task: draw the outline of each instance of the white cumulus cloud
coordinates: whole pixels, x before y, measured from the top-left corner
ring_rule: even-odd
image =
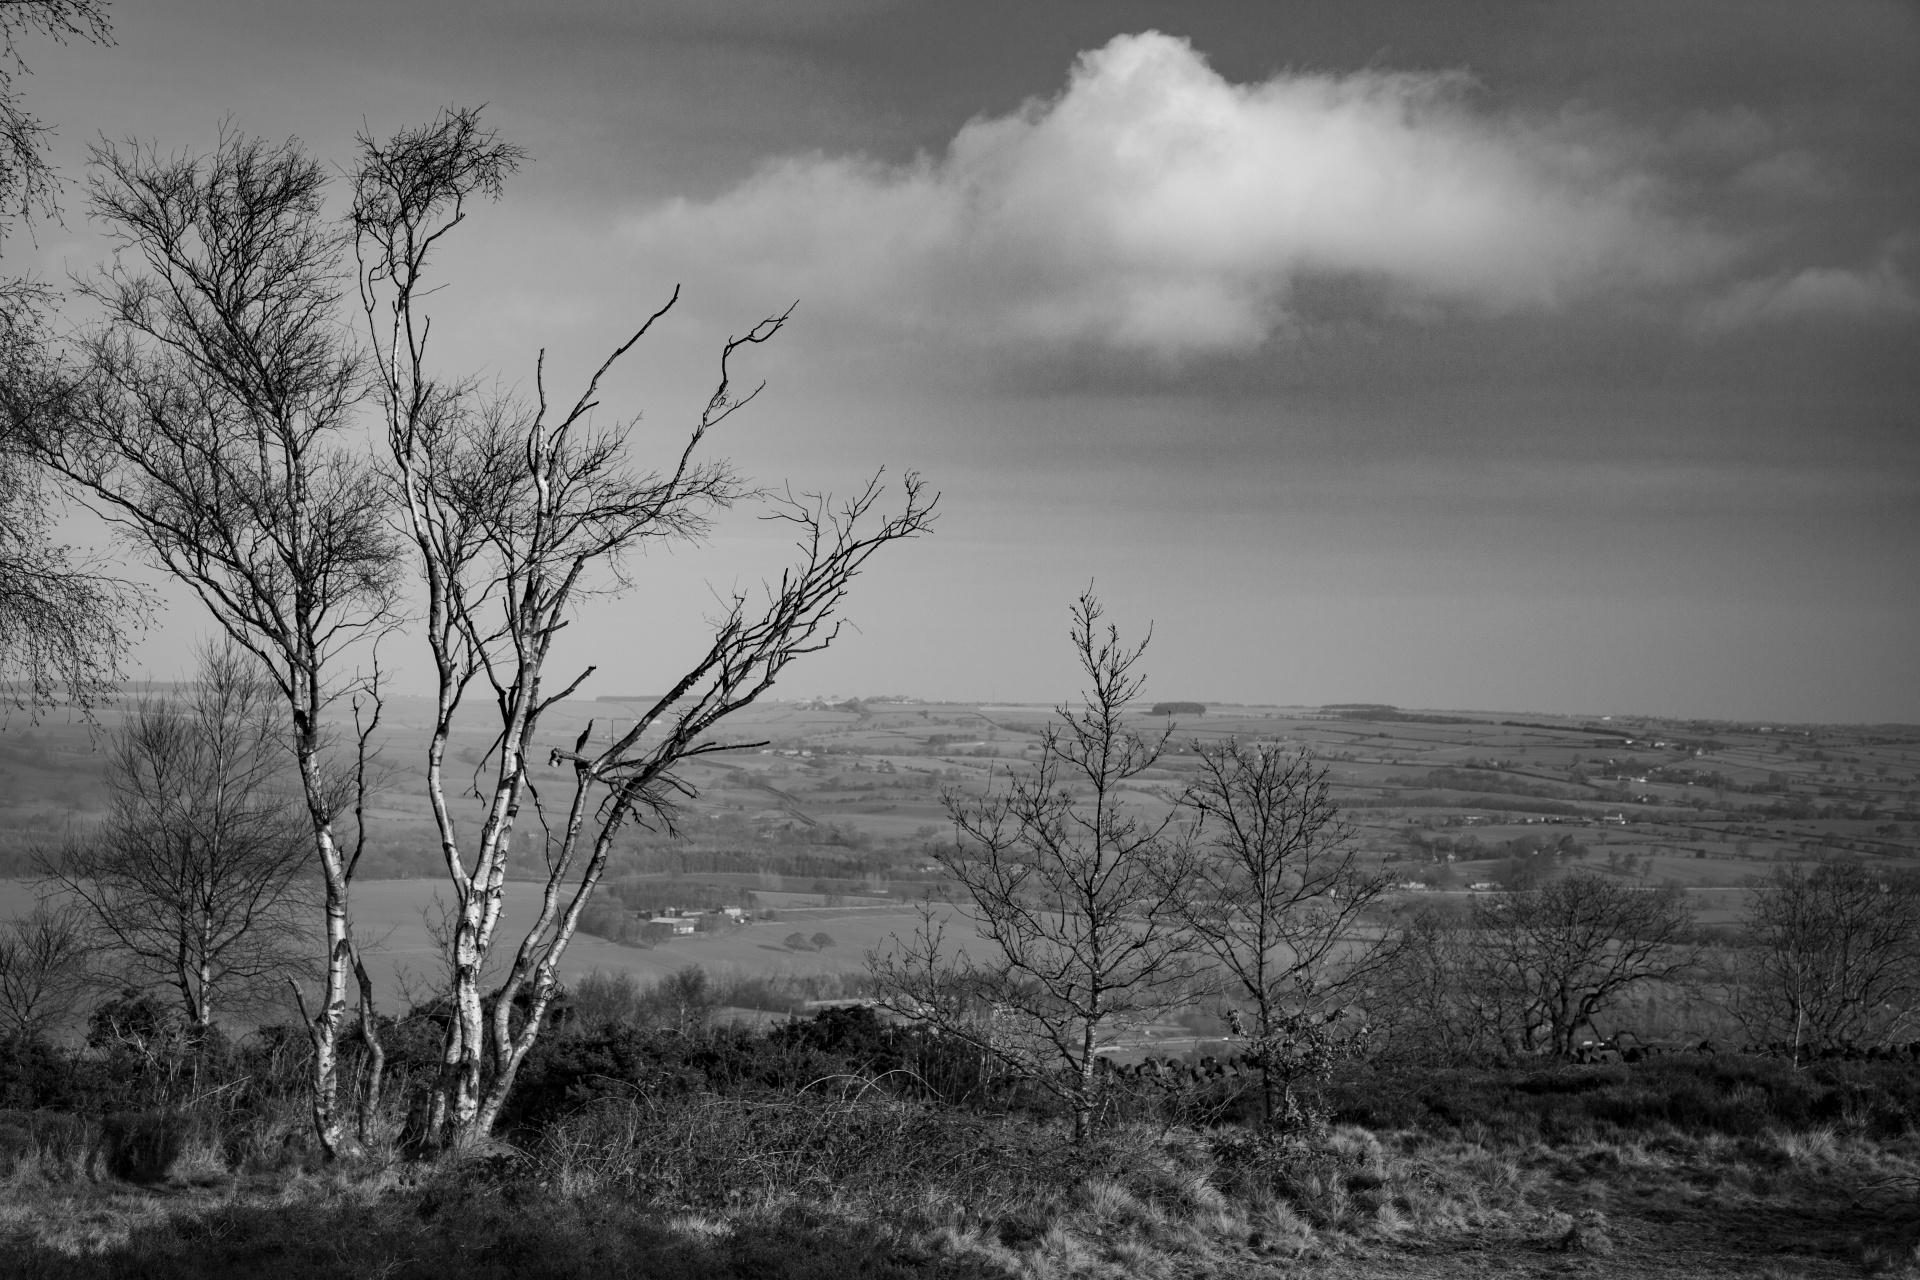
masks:
[[[1660,212],[1658,182],[1596,133],[1477,109],[1462,76],[1440,73],[1283,74],[1249,86],[1227,82],[1186,41],[1150,31],[1081,55],[1063,92],[1006,116],[971,120],[941,153],[903,166],[829,155],[781,159],[711,201],[673,201],[634,218],[628,228],[638,245],[697,278],[731,274],[771,300],[798,296],[806,307],[888,331],[931,334],[994,345],[1085,344],[1171,356],[1251,350],[1294,316],[1303,280],[1354,280],[1407,314],[1500,313],[1557,307],[1581,296],[1654,287],[1691,277],[1720,257],[1721,245]]]

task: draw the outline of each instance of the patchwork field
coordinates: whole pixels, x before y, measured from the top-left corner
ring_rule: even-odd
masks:
[[[1685,886],[1706,925],[1727,925],[1739,917],[1749,886],[1781,864],[1844,854],[1891,866],[1920,860],[1920,727],[1744,724],[1460,711],[1418,712],[1383,706],[1275,707],[1226,705],[1168,717],[1144,706],[1130,716],[1142,733],[1167,735],[1163,759],[1124,794],[1146,815],[1165,813],[1196,764],[1195,746],[1233,738],[1272,740],[1309,749],[1327,767],[1361,855],[1394,878],[1399,903],[1460,901],[1494,886],[1515,887],[1579,866],[1633,883]],[[931,849],[950,836],[945,804],[978,796],[1029,765],[1055,716],[1049,707],[853,699],[834,704],[774,702],[752,707],[725,726],[731,749],[694,762],[683,777],[696,794],[677,817],[678,833],[628,831],[606,876],[605,911],[567,956],[568,977],[603,968],[651,978],[687,964],[746,974],[856,973],[866,950],[914,927],[913,904],[947,891]],[[432,970],[438,870],[420,772],[430,711],[423,699],[393,698],[380,751],[389,778],[375,805],[355,909],[386,1000],[425,988]],[[34,855],[97,821],[104,809],[103,754],[120,714],[109,706],[92,723],[57,712],[35,725],[16,718],[0,730],[0,876],[0,913],[24,910]],[[555,744],[615,732],[651,705],[642,698],[561,703],[542,731]],[[651,911],[725,903],[749,909],[750,925],[631,946]],[[462,721],[451,755],[467,770],[484,771],[490,738],[483,719]],[[509,891],[509,922],[532,914],[534,886],[516,881]],[[830,934],[834,946],[805,952],[784,945],[793,932]],[[550,805],[569,780],[545,768],[534,778]],[[527,848],[522,866],[538,868],[538,850]]]

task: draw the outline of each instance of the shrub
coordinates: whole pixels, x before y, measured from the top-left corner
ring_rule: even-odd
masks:
[[[785,938],[783,945],[791,950],[800,951],[810,951],[815,949],[814,945],[804,933],[796,931]]]
[[[94,1138],[94,1127],[76,1116],[46,1111],[0,1111],[0,1179],[19,1181],[24,1176],[36,1176],[40,1182],[53,1183],[78,1181],[85,1173]]]
[[[575,1027],[586,1029],[631,1021],[636,1015],[642,995],[638,982],[631,973],[623,971],[613,972],[594,970],[581,979],[571,991]]]
[[[1419,1129],[1441,1133],[1477,1130],[1496,1138],[1524,1141],[1671,1128],[1690,1135],[1753,1136],[1769,1129],[1797,1130],[1845,1122],[1878,1139],[1920,1131],[1920,1072],[1902,1063],[1823,1063],[1799,1069],[1779,1059],[1706,1055],[1672,1057],[1629,1066],[1520,1068],[1494,1072],[1470,1069],[1357,1071],[1321,1086],[1318,1099],[1335,1120],[1380,1129]]]
[[[145,1184],[163,1181],[180,1155],[188,1137],[190,1121],[179,1113],[151,1111],[136,1113],[122,1113],[108,1117],[102,1127],[102,1153],[107,1172],[126,1181]]]
[[[835,945],[835,941],[830,934],[823,931],[814,933],[809,940],[813,948],[822,950],[831,948]]]

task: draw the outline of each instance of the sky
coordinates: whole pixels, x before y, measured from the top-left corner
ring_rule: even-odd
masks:
[[[573,0],[536,4],[152,0],[113,7],[113,47],[29,45],[25,103],[59,130],[54,158],[77,181],[98,138],[204,150],[224,122],[350,166],[356,131],[384,134],[469,105],[530,156],[499,202],[476,212],[441,257],[435,331],[447,365],[524,387],[543,348],[554,383],[573,386],[678,284],[683,301],[619,369],[604,400],[645,460],[670,447],[707,397],[721,340],[798,301],[792,324],[744,367],[768,387],[717,447],[760,483],[839,492],[917,468],[943,496],[935,532],[876,559],[847,606],[854,630],[783,678],[778,693],[1053,701],[1076,690],[1067,608],[1090,582],[1126,636],[1148,634],[1149,697],[1293,704],[1327,702],[1795,721],[1920,721],[1920,9],[1909,3],[1511,3],[1060,0]],[[641,561],[634,591],[586,606],[557,664],[599,664],[590,693],[655,692],[691,659],[716,591],[772,576],[788,554],[775,531],[743,509],[711,541]],[[109,251],[75,186],[62,224],[8,239],[5,266],[57,280],[92,269]],[[159,678],[180,674],[206,619],[177,592],[134,658]]]

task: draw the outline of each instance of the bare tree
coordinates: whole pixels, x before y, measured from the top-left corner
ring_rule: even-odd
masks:
[[[1325,1018],[1393,959],[1392,933],[1362,924],[1388,886],[1384,877],[1364,870],[1330,790],[1328,772],[1304,750],[1229,741],[1223,745],[1196,744],[1200,774],[1180,799],[1194,819],[1195,856],[1181,869],[1188,879],[1168,888],[1186,929],[1223,969],[1230,994],[1251,1007],[1254,1054],[1262,1067],[1263,1111],[1274,1119],[1279,1066],[1298,1040],[1325,1026]]]
[[[868,957],[892,1009],[976,1045],[1011,1071],[1050,1090],[1072,1110],[1075,1141],[1087,1141],[1098,1101],[1097,1051],[1110,1036],[1161,1012],[1185,995],[1188,949],[1177,901],[1190,875],[1190,855],[1182,842],[1168,838],[1173,812],[1149,817],[1121,798],[1121,788],[1157,763],[1172,730],[1149,740],[1125,726],[1123,711],[1145,684],[1135,670],[1148,642],[1126,647],[1089,589],[1073,605],[1071,639],[1088,682],[1080,707],[1062,706],[1041,735],[1038,761],[1030,773],[1008,772],[1002,788],[974,802],[949,793],[946,802],[959,839],[934,853],[970,899],[972,920],[997,953],[986,959],[943,955],[940,930],[929,918],[914,941]]]
[[[44,1037],[70,1019],[83,996],[92,988],[91,951],[84,916],[71,905],[42,899],[31,912],[0,925],[0,1038],[36,1039]]]
[[[334,823],[345,792],[328,768],[324,713],[345,690],[347,649],[387,623],[397,563],[376,478],[349,435],[361,387],[358,360],[336,317],[341,288],[343,236],[323,215],[324,169],[292,142],[275,146],[225,130],[211,155],[161,155],[149,147],[95,147],[90,209],[119,240],[115,264],[83,287],[108,318],[82,345],[80,372],[29,425],[35,454],[74,484],[84,499],[163,569],[194,590],[227,635],[257,657],[289,710],[291,747],[325,895],[324,965],[317,1009],[303,1013],[313,1048],[313,1115],[319,1142],[330,1157],[354,1150],[338,1108],[338,1045],[354,958],[348,893],[359,851],[339,840]]]
[[[51,497],[17,427],[35,414],[34,401],[58,386],[44,314],[56,297],[46,286],[26,278],[0,279],[0,684],[6,691],[0,702],[38,710],[62,693],[88,709],[114,684],[124,643],[118,623],[139,593],[52,540]],[[0,6],[0,238],[14,218],[57,217],[58,178],[44,154],[48,128],[21,106],[15,80],[28,72],[18,44],[30,32],[64,42],[68,37],[106,44],[110,38],[104,5],[91,0],[12,0]]]
[[[880,518],[878,479],[849,502],[790,496],[773,515],[798,529],[799,558],[756,606],[744,592],[725,599],[708,647],[666,694],[606,747],[589,750],[591,729],[547,760],[572,767],[574,787],[564,817],[550,825],[528,780],[543,715],[581,686],[591,669],[550,691],[543,682],[552,644],[599,573],[627,589],[626,562],[646,548],[703,536],[715,514],[748,494],[727,464],[697,457],[706,436],[758,393],[734,391],[729,362],[742,347],[771,340],[787,319],[774,316],[722,345],[716,391],[660,471],[640,472],[628,461],[629,422],[602,430],[590,422],[604,375],[676,302],[678,291],[608,356],[570,407],[549,404],[542,351],[531,404],[481,398],[468,381],[438,381],[429,370],[424,274],[433,246],[464,218],[468,200],[493,197],[521,158],[467,111],[455,111],[383,143],[363,136],[353,209],[363,305],[374,350],[398,497],[426,590],[425,630],[437,673],[437,712],[428,754],[428,788],[454,897],[451,990],[454,1008],[429,1130],[453,1146],[488,1135],[558,988],[557,969],[623,823],[635,818],[671,826],[674,800],[692,793],[675,771],[680,762],[730,746],[705,736],[720,720],[762,695],[791,660],[826,647],[839,632],[835,615],[867,559],[879,548],[927,529],[934,500],[910,473],[902,513]],[[444,763],[454,715],[473,681],[484,680],[500,715],[477,833],[463,835],[449,795]],[[499,937],[515,830],[530,799],[544,833],[543,898],[495,992],[484,992],[482,975]]]
[[[1800,866],[1782,867],[1751,893],[1744,928],[1742,964],[1732,1008],[1758,1039],[1790,1043],[1797,1057],[1804,1049],[1883,1039],[1912,1024],[1920,991],[1920,876],[1911,871],[1870,869],[1854,859],[1821,864],[1810,871]]]
[[[1462,971],[1456,975],[1464,997],[1497,1024],[1499,1036],[1510,1051],[1570,1054],[1578,1031],[1634,986],[1682,978],[1698,964],[1698,950],[1691,942],[1693,914],[1680,889],[1631,887],[1594,873],[1577,872],[1536,889],[1487,896],[1476,901]]]
[[[108,759],[109,814],[97,828],[69,839],[57,855],[41,857],[41,870],[84,910],[103,945],[128,969],[124,976],[137,987],[155,983],[174,989],[190,1036],[197,1038],[211,1027],[216,1013],[259,1010],[288,977],[311,969],[304,956],[317,895],[304,873],[311,842],[286,747],[285,709],[250,655],[230,644],[203,651],[197,683],[188,697],[140,701],[111,736]]]
[[[1379,977],[1369,1011],[1380,1052],[1416,1062],[1456,1061],[1500,1047],[1503,1011],[1510,1003],[1505,993],[1482,984],[1473,973],[1478,954],[1469,911],[1427,906],[1399,925],[1394,960]]]
[[[652,992],[652,998],[670,1028],[683,1037],[693,1036],[705,1029],[711,1020],[715,1004],[715,995],[705,970],[695,964],[679,968],[659,981]]]

